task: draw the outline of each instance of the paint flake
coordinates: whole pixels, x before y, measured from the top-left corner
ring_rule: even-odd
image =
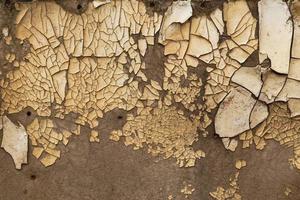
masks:
[[[233,89],[220,105],[215,120],[215,129],[217,134],[221,137],[233,137],[249,129],[250,129],[249,118],[252,110],[255,104],[255,99],[251,98],[251,93],[246,90],[242,88]]]
[[[287,3],[281,0],[262,0],[258,2],[259,16],[259,41],[260,45],[259,50],[260,53],[259,58],[261,62],[267,58],[271,59],[271,69],[279,73],[284,74],[288,74],[289,68],[291,47],[292,41],[293,29],[293,25],[291,15]]]
[[[16,169],[21,169],[22,165],[23,164],[27,164],[28,143],[28,136],[24,127],[20,123],[18,126],[13,123],[8,117],[4,116],[3,119],[3,136],[2,140],[1,147],[5,149],[6,152],[10,154],[14,161]]]

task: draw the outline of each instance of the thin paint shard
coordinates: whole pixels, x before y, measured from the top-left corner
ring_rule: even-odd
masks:
[[[21,169],[22,164],[27,164],[28,143],[28,136],[25,129],[21,124],[17,126],[12,122],[5,115],[3,118],[3,137],[1,147],[5,149],[5,151],[9,153],[12,157],[14,161],[16,169]]]
[[[222,12],[219,8],[215,10],[210,14],[210,17],[217,28],[220,34],[223,34],[224,32],[224,27],[223,14]]]
[[[96,8],[100,7],[101,6],[111,2],[111,0],[94,0],[93,2],[93,6]]]
[[[224,144],[225,149],[232,151],[232,152],[235,151],[238,145],[238,141],[236,139],[226,138],[222,138],[223,146]]]
[[[174,32],[172,31],[176,30],[176,26],[178,23],[182,24],[188,20],[192,15],[192,9],[191,2],[189,1],[174,1],[170,7],[168,9],[165,14],[161,30],[159,34],[159,39],[157,40],[161,43],[164,43],[164,40],[165,42],[167,31],[170,35],[170,32]]]
[[[260,62],[264,61],[268,57],[271,61],[271,68],[275,71],[282,74],[288,74],[289,68],[291,47],[293,31],[293,24],[291,16],[287,3],[281,0],[262,0],[258,3],[259,17],[259,56]]]

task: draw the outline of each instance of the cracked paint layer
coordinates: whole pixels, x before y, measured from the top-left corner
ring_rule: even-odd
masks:
[[[199,122],[199,118],[192,121],[188,119],[183,115],[178,113],[174,107],[160,107],[155,109],[149,108],[143,108],[138,111],[138,115],[136,117],[132,116],[128,116],[127,121],[123,128],[121,136],[125,137],[124,145],[133,145],[135,150],[144,147],[142,146],[147,144],[148,152],[154,155],[161,155],[166,159],[170,157],[176,158],[177,162],[180,167],[190,167],[195,165],[196,159],[200,159],[201,157],[205,157],[205,153],[201,150],[194,151],[191,145],[198,139],[197,128]]]
[[[30,51],[16,69],[8,73],[5,79],[1,80],[2,98],[1,112],[16,113],[27,107],[33,108],[42,119],[36,118],[27,128],[31,140],[34,147],[33,154],[46,166],[52,165],[60,156],[60,151],[57,146],[60,142],[67,145],[71,130],[59,131],[51,117],[62,119],[71,112],[79,115],[73,122],[79,126],[87,124],[91,129],[90,142],[99,142],[97,129],[99,125],[98,121],[106,113],[116,108],[128,111],[136,108],[141,110],[152,107],[159,102],[163,102],[164,107],[170,106],[173,101],[180,103],[187,109],[197,111],[203,117],[200,104],[196,106],[192,104],[199,96],[199,89],[202,85],[202,80],[194,74],[188,76],[188,67],[181,68],[181,61],[173,58],[174,51],[170,49],[169,53],[170,57],[168,66],[182,69],[172,77],[174,85],[168,87],[170,77],[168,72],[163,85],[147,78],[143,71],[145,64],[143,60],[148,45],[154,45],[154,36],[161,30],[160,35],[169,40],[182,40],[176,36],[179,26],[175,26],[175,32],[163,32],[162,25],[167,29],[174,23],[184,23],[192,16],[191,3],[174,3],[170,12],[170,19],[157,13],[150,16],[146,13],[145,4],[134,0],[121,2],[117,1],[93,2],[82,15],[74,15],[64,10],[54,2],[35,2],[31,4],[17,4],[19,12],[16,18],[16,37],[22,41],[28,41],[31,46]],[[188,164],[178,161],[179,165],[193,166],[196,158],[204,157],[204,152],[190,150],[191,146],[198,138],[197,127],[204,127],[199,124],[198,126],[193,125],[187,135],[188,141],[183,143],[173,144],[175,149],[190,152],[182,154],[168,151],[167,155],[185,160]],[[173,109],[169,121],[176,117],[181,121],[182,111]],[[189,27],[184,25],[186,30],[181,43],[185,49],[188,39]],[[179,17],[175,12],[180,8],[186,8],[187,13]],[[184,129],[174,135],[185,142]],[[159,135],[147,138],[146,144],[151,144]],[[180,81],[183,74],[188,83],[181,87]],[[182,60],[186,50],[180,48],[176,53],[181,55]],[[133,34],[140,34],[142,38],[137,41],[133,38]],[[200,118],[194,114],[188,117],[194,120]],[[111,138],[117,139],[122,135],[112,134]],[[171,90],[164,98],[161,93]],[[170,136],[169,141],[176,140]],[[145,134],[140,129],[140,135]],[[185,119],[189,126],[189,119]],[[206,116],[205,123],[209,121]],[[12,56],[7,56],[9,60]],[[190,134],[194,136],[189,138]],[[149,145],[149,149],[153,148]]]

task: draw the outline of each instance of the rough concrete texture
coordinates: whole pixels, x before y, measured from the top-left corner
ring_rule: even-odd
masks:
[[[148,148],[143,148],[135,151],[131,146],[124,146],[125,137],[118,142],[110,140],[110,135],[113,130],[121,129],[126,123],[130,115],[136,116],[138,111],[135,109],[128,111],[116,108],[105,113],[95,130],[100,132],[100,143],[89,143],[89,134],[91,130],[88,124],[82,125],[80,136],[71,137],[67,146],[58,145],[62,155],[53,166],[45,168],[40,161],[30,153],[28,155],[28,165],[23,165],[22,170],[16,170],[11,156],[2,149],[0,151],[0,200],[26,199],[41,199],[92,200],[96,199],[113,200],[182,200],[186,199],[195,200],[218,199],[212,197],[210,193],[216,191],[218,187],[230,188],[230,179],[239,171],[239,176],[237,180],[238,188],[237,193],[245,200],[282,200],[289,199],[296,200],[300,199],[300,170],[293,167],[288,161],[293,155],[293,149],[279,144],[273,140],[267,140],[265,147],[261,150],[257,150],[258,143],[247,148],[242,148],[240,144],[234,152],[225,149],[221,139],[215,132],[214,122],[206,129],[207,135],[202,130],[198,130],[199,138],[191,144],[194,149],[200,149],[205,151],[206,156],[196,163],[194,167],[180,168],[176,162],[176,158],[164,159],[162,155],[155,157],[148,153]],[[4,79],[7,73],[15,68],[5,57],[8,52],[16,54],[16,60],[21,60],[29,51],[30,45],[25,41],[22,45],[14,36],[15,27],[13,22],[16,14],[14,6],[15,1],[1,1],[0,10],[0,30],[7,26],[12,36],[11,44],[7,46],[1,34],[0,47],[0,79]],[[156,34],[154,46],[148,46],[145,56],[145,69],[142,70],[149,79],[157,81],[161,86],[165,75],[164,62],[168,59],[164,55],[164,46],[158,43]],[[217,8],[223,9],[223,1],[204,1],[192,1],[193,15],[198,16],[208,15]],[[26,127],[37,118],[42,119],[47,117],[40,117],[34,109],[27,107],[18,113],[6,114],[14,123],[19,122]],[[188,75],[195,74],[203,80],[200,92],[195,101],[199,104],[203,104],[204,89],[209,73],[204,69],[213,65],[201,61],[198,68],[188,68]],[[55,1],[67,11],[76,14],[84,13],[87,9],[88,1],[78,0],[60,1]],[[164,1],[148,0],[144,2],[148,13],[165,13],[173,1]],[[78,114],[71,112],[62,120],[50,116],[60,129],[67,129],[73,126]],[[258,51],[254,50],[241,65],[253,68],[259,64]],[[182,112],[184,116],[190,117],[191,113],[197,115],[198,111],[191,111],[185,105],[173,101],[172,105]],[[253,16],[258,20],[257,1],[248,1],[247,3]],[[246,160],[248,165],[239,170],[235,168],[235,162],[240,159]],[[189,194],[182,190],[189,183],[195,190]],[[217,107],[207,114],[209,118],[213,119],[217,112]],[[181,85],[185,86],[194,81],[181,78]],[[220,42],[229,38],[228,33],[224,33],[220,38]],[[161,96],[167,96],[166,91],[160,91]],[[28,153],[33,151],[33,147],[30,143]],[[268,65],[268,59],[260,66]],[[229,196],[220,199],[231,199]],[[145,83],[138,86],[143,88]],[[256,36],[259,30],[255,29]],[[138,40],[138,35],[133,39]],[[233,139],[239,140],[238,136]]]

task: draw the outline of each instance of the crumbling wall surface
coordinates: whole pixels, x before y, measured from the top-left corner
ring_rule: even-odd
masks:
[[[250,1],[245,0],[161,1],[115,0],[19,1],[1,1],[0,14],[0,134],[1,152],[0,199],[127,199],[166,199],[170,200],[197,199],[237,200],[242,199],[299,199],[300,139],[300,92],[299,54],[300,42],[300,22],[299,1],[270,0]]]

